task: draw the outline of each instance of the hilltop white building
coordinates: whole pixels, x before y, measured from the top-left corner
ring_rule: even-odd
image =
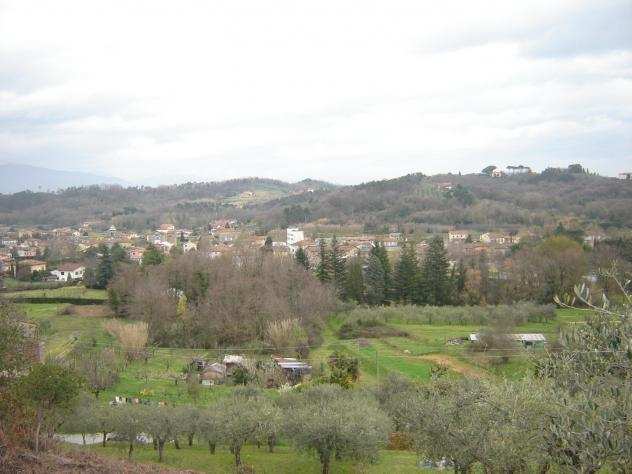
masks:
[[[287,245],[291,247],[296,245],[297,243],[302,241],[305,239],[303,231],[298,228],[287,228],[286,235],[287,233],[286,240]]]

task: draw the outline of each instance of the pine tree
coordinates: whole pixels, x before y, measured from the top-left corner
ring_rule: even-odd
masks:
[[[342,256],[336,236],[334,235],[331,244],[330,261],[333,279],[334,284],[340,294],[344,293],[346,278],[345,260]]]
[[[411,244],[402,243],[402,250],[400,258],[395,267],[393,290],[394,299],[401,303],[408,304],[417,302],[419,298],[418,292],[419,270],[419,266],[415,249]]]
[[[310,264],[308,256],[304,249],[301,247],[299,247],[295,254],[295,258],[296,262],[307,270],[309,270],[310,266]]]
[[[363,303],[365,300],[365,285],[362,264],[362,260],[356,257],[348,261],[346,266],[345,285],[343,297],[346,299],[354,300],[358,303]]]
[[[124,263],[129,262],[129,259],[127,253],[123,247],[119,243],[115,243],[112,247],[110,252],[111,256],[112,264],[116,265],[120,263]]]
[[[97,267],[96,278],[96,286],[102,289],[106,288],[114,273],[112,261],[111,256],[109,250],[104,244],[99,247],[100,258],[99,256],[99,263]]]
[[[383,271],[383,282],[384,294],[382,302],[386,304],[390,299],[391,296],[393,283],[392,279],[392,269],[386,249],[381,242],[377,241],[371,251],[371,255],[374,255],[381,263]]]
[[[450,303],[452,292],[452,282],[449,275],[449,264],[443,242],[442,238],[436,237],[430,243],[425,258],[422,265],[420,291],[422,295],[421,302],[431,305],[445,305]]]
[[[321,282],[325,283],[331,281],[332,277],[330,269],[330,256],[327,250],[323,238],[319,242],[319,254],[320,260],[316,268],[315,272],[316,276]]]
[[[366,300],[369,305],[380,305],[384,303],[386,299],[387,288],[385,284],[386,279],[383,265],[379,258],[372,252],[368,259],[365,275],[366,287]]]

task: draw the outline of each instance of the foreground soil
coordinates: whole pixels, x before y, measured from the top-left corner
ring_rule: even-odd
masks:
[[[0,460],[0,473],[27,473],[31,474],[70,473],[74,474],[85,473],[91,474],[102,473],[113,473],[130,474],[134,473],[145,474],[171,474],[180,473],[193,474],[197,471],[171,469],[156,465],[131,462],[99,456],[93,453],[70,450],[51,451],[37,455],[30,452],[19,452],[10,454]]]

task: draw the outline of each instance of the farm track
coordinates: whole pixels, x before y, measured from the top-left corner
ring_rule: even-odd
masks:
[[[446,366],[451,370],[464,376],[475,378],[484,378],[489,375],[483,370],[469,365],[451,356],[442,354],[429,354],[427,355],[420,356],[421,359],[429,361],[433,363]]]

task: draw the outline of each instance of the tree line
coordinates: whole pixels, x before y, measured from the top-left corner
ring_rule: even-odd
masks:
[[[442,239],[438,237],[431,240],[423,257],[420,261],[413,243],[401,242],[401,254],[395,265],[391,264],[386,248],[381,242],[376,242],[366,259],[355,257],[347,259],[342,255],[337,239],[335,235],[328,247],[322,238],[319,244],[319,261],[314,269],[314,273],[321,282],[333,285],[341,299],[346,299],[369,305],[383,305],[393,303],[442,306],[459,303],[459,272],[464,272],[462,268],[451,268],[447,256]],[[303,249],[298,249],[294,258],[301,265],[309,269],[309,263]]]
[[[244,250],[213,259],[197,251],[171,257],[156,265],[122,265],[108,287],[109,304],[118,316],[148,323],[150,341],[158,345],[211,348],[255,344],[262,348],[274,346],[271,335],[277,325],[283,321],[288,329],[288,338],[298,330],[299,337],[293,337],[293,343],[306,348],[319,343],[325,318],[338,308],[339,303],[333,291],[319,282],[290,259],[273,255],[269,252]]]

